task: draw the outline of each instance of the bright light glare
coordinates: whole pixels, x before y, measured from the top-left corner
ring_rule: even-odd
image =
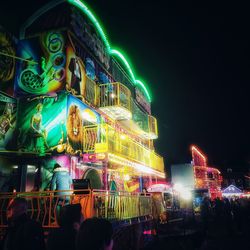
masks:
[[[120,138],[123,140],[127,139],[126,138],[126,136],[122,134],[121,136],[120,134]]]
[[[180,193],[180,197],[185,200],[191,200],[192,199],[192,195],[190,191],[188,190],[182,190],[184,191]]]
[[[86,110],[82,112],[82,118],[87,121],[92,123],[96,123],[96,118],[94,113],[87,112],[87,110]]]
[[[191,190],[186,189],[188,188],[182,187],[184,186],[180,183],[175,183],[173,187],[174,190],[179,193],[180,197],[184,200],[190,200],[192,199],[192,195],[190,191]]]
[[[130,179],[130,177],[127,173],[126,175],[125,173],[124,178],[125,181],[129,181]]]
[[[182,184],[180,183],[175,183],[173,187],[173,189],[179,192],[182,192],[183,190],[184,189]]]

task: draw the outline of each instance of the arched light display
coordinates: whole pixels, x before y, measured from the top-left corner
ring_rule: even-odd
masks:
[[[151,102],[151,96],[146,86],[141,80],[137,80],[131,66],[128,62],[128,61],[122,52],[116,49],[112,49],[105,34],[104,30],[100,23],[97,19],[95,15],[93,13],[82,1],[78,0],[59,0],[54,2],[53,2],[46,5],[31,16],[24,25],[21,30],[20,34],[20,38],[24,38],[25,36],[25,32],[28,26],[32,24],[36,19],[49,10],[62,3],[66,1],[80,9],[91,21],[94,25],[105,45],[107,50],[111,56],[115,56],[119,58],[125,67],[131,79],[136,86],[140,86],[141,88],[144,92],[149,102]]]

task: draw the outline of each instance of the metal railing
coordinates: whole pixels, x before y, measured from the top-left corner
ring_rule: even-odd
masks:
[[[158,155],[152,150],[149,149],[135,141],[131,138],[126,135],[115,130],[114,128],[107,124],[99,124],[101,125],[86,126],[84,127],[83,138],[83,151],[86,153],[104,153],[106,152],[115,154],[125,158],[129,160],[132,160],[152,168],[157,171],[164,172],[164,162],[162,157]]]
[[[97,217],[103,217],[109,219],[116,219],[121,220],[150,215],[152,215],[152,200],[151,195],[143,196],[138,193],[116,192],[110,192],[99,190],[93,192],[95,211]]]
[[[131,107],[130,98],[131,100],[131,93],[129,89],[125,86],[118,82],[114,82],[116,83],[111,83],[103,84],[99,85],[99,109],[111,118],[111,119],[116,120],[129,120],[132,118]]]
[[[91,79],[90,78],[86,76],[86,89],[84,98],[85,98],[87,102],[95,106],[99,105],[98,104],[98,92],[99,94],[98,88],[96,82]]]
[[[2,193],[0,195],[0,227],[6,226],[7,224],[8,204],[16,197],[21,197],[26,199],[28,203],[28,214],[30,218],[40,222],[43,227],[47,228],[58,227],[58,218],[57,214],[58,214],[60,208],[68,204],[81,203],[83,215],[85,218],[89,216],[89,212],[87,208],[91,205],[91,198],[90,191],[86,194],[72,195],[72,191],[67,190],[66,195],[58,195],[58,191],[27,192],[17,193],[10,193],[6,194]]]
[[[122,84],[118,82],[114,82],[116,83],[111,83],[103,84],[99,85],[100,91],[99,107],[102,108],[102,107],[119,106],[123,107],[130,111],[131,110],[130,103],[131,92],[130,91],[127,87]]]
[[[151,133],[156,136],[155,137],[156,139],[158,136],[158,131],[157,122],[156,118],[150,115],[148,117],[149,129],[149,133]]]
[[[198,166],[194,166],[195,188],[209,188],[207,189],[213,188],[221,188],[221,186],[222,178],[217,169],[209,168],[211,167]],[[210,173],[212,174],[210,177],[208,173]]]
[[[133,123],[134,122],[139,126],[141,130],[148,134],[148,138],[155,139],[158,137],[157,122],[156,118],[142,111],[135,102],[131,96],[130,90],[125,86],[119,82],[103,84],[97,85],[97,83],[88,77],[86,77],[86,87],[84,97],[87,102],[92,105],[98,107],[109,115],[110,115],[112,119],[120,119],[121,117],[126,120],[129,117],[128,112],[130,112]],[[121,116],[122,112],[122,109],[128,110],[126,111],[124,116]]]
[[[115,220],[123,220],[138,217],[152,215],[152,199],[151,195],[143,196],[138,193],[115,192],[98,190],[76,190],[77,194],[73,194],[72,190],[62,190],[69,194],[63,195],[58,195],[58,191],[29,192],[17,193],[0,193],[0,228],[7,227],[7,221],[8,207],[11,201],[16,197],[22,197],[26,199],[28,203],[28,213],[29,217],[37,221],[39,221],[44,228],[51,228],[58,227],[58,215],[60,208],[68,204],[75,204],[80,203],[82,208],[82,213],[84,218],[89,218],[95,216]]]
[[[163,157],[162,157],[153,151],[149,151],[151,152],[150,155],[150,167],[161,172],[164,172],[164,161]]]
[[[149,131],[148,114],[144,111],[142,111],[142,110],[133,98],[131,98],[131,105],[132,117],[132,121],[139,126],[140,129],[145,132],[148,133]]]

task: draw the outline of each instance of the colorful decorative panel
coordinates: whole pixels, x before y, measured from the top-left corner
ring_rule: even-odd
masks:
[[[14,98],[10,97],[5,94],[1,92],[0,93],[0,149],[3,150],[8,149],[13,147],[13,136],[16,123],[16,101]]]
[[[49,96],[40,96],[32,98],[22,99],[19,101],[18,118],[17,128],[19,132],[18,140],[18,144],[19,150],[34,152],[42,155],[48,152],[52,152],[56,147],[58,150],[58,145],[62,145],[66,140],[66,94],[60,94],[59,95]]]
[[[13,94],[13,89],[14,83],[13,85],[14,79],[15,68],[16,58],[16,46],[15,39],[8,33],[2,28],[0,26],[0,91],[7,93],[7,94],[12,96]]]
[[[67,82],[66,86],[66,90],[70,92],[75,95],[79,95],[84,96],[86,87],[86,76],[85,65],[82,59],[79,55],[76,54],[74,46],[69,45],[67,48],[66,53],[67,57],[66,64],[66,82]]]
[[[72,96],[68,96],[67,120],[67,130],[68,140],[70,145],[74,151],[78,150],[82,150],[83,128],[85,126],[94,125],[100,123],[100,115],[95,111],[83,103],[78,99]]]
[[[43,33],[36,37],[30,39],[24,40],[19,41],[17,50],[18,56],[22,59],[17,62],[17,72],[15,82],[15,91],[17,96],[31,94],[44,94],[61,90],[64,88],[66,76],[65,67],[66,62],[65,47],[65,43],[64,34],[58,31],[52,32]]]

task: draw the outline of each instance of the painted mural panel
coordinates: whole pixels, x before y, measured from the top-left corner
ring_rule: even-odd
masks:
[[[64,93],[52,96],[42,96],[38,97],[21,99],[19,102],[18,117],[17,129],[19,130],[18,143],[19,150],[37,153],[41,155],[55,150],[60,151],[60,149],[64,144],[66,140],[66,103],[67,97]]]
[[[70,92],[75,95],[79,95],[83,96],[85,95],[86,83],[86,76],[85,65],[81,57],[76,53],[75,48],[73,44],[67,46],[66,53],[67,56],[66,65],[67,72],[66,77],[66,82],[67,82],[66,86],[66,90]]]
[[[67,132],[69,144],[71,147],[73,152],[74,151],[82,150],[82,146],[83,132],[84,126],[94,125],[100,123],[100,115],[94,110],[83,103],[78,99],[72,96],[68,96],[67,120]]]
[[[16,44],[15,39],[0,26],[0,91],[7,93],[7,94],[12,96],[13,94],[14,78],[15,68],[15,64],[16,58],[15,60],[16,50]]]
[[[99,84],[111,82],[113,81],[109,75],[105,72],[103,70],[98,64],[94,58],[78,40],[70,33],[68,35],[68,42],[66,52],[66,58],[67,56],[66,65],[66,90],[70,92],[75,95],[80,95],[84,97],[90,103],[94,104],[93,98],[89,98],[97,93],[94,92],[96,91],[90,83],[91,82],[96,83],[94,84],[101,83]]]
[[[15,128],[16,122],[16,99],[13,98],[1,92],[0,93],[0,150],[11,149],[13,148],[13,136]]]
[[[66,74],[65,69],[66,60],[65,49],[65,44],[64,33],[58,31],[54,32],[43,33],[39,36],[30,39],[24,40],[19,41],[17,50],[18,56],[23,59],[19,61],[17,65],[17,72],[15,82],[15,91],[18,96],[22,95],[33,94],[43,94],[51,92],[55,92],[63,89],[65,85]]]
[[[57,91],[65,90],[74,95],[83,97],[88,99],[88,95],[95,96],[95,89],[91,89],[92,85],[87,84],[87,78],[100,83],[105,83],[110,81],[109,76],[99,68],[93,58],[73,37],[63,32],[56,31],[54,32],[41,33],[41,35],[33,38],[19,41],[17,50],[18,56],[22,59],[17,62],[17,72],[15,80],[15,92],[17,96],[33,95],[38,94],[38,95],[59,92]],[[88,101],[94,104],[93,98]]]
[[[114,82],[114,81],[107,71],[103,69],[100,65],[100,61],[93,56],[85,47],[85,43],[83,42],[81,43],[75,36],[70,33],[69,34],[69,45],[73,48],[75,55],[80,58],[84,62],[86,75],[92,80],[93,80],[99,83],[103,83]]]

